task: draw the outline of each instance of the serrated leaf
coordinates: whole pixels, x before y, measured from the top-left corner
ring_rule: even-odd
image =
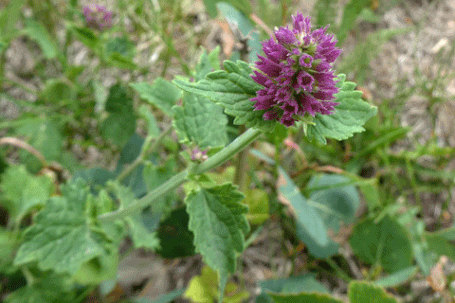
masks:
[[[356,256],[360,259],[371,264],[379,264],[387,271],[391,273],[399,271],[412,265],[413,260],[411,243],[409,238],[408,231],[387,214],[379,223],[375,223],[373,219],[367,219],[357,224],[354,228],[350,239],[350,243]]]
[[[38,206],[44,206],[48,198],[50,197],[54,190],[53,182],[48,176],[34,176],[28,173],[24,165],[9,167],[2,176],[0,187],[4,201],[3,205],[8,210],[9,220],[17,225],[19,225],[23,217],[29,213],[34,208]]]
[[[268,293],[269,297],[270,295],[276,303],[343,303],[343,301],[338,300],[327,294],[311,293],[289,294],[284,294]]]
[[[173,83],[159,77],[154,80],[153,85],[145,82],[137,83],[133,83],[129,85],[139,93],[141,98],[156,106],[169,116],[172,116],[173,113],[172,108],[175,104],[177,100],[181,99],[181,90],[177,88]]]
[[[136,248],[145,248],[154,250],[159,247],[159,241],[156,234],[149,231],[144,225],[140,212],[132,215],[125,218],[124,219],[127,224],[129,228],[130,234]],[[128,206],[136,201],[136,197],[130,188],[122,186],[117,182],[110,182],[109,185],[113,190],[120,202],[120,209]]]
[[[352,281],[349,285],[349,289],[348,293],[349,297],[351,303],[398,303],[398,301],[390,295],[385,292],[382,288],[378,287],[366,282],[360,281]]]
[[[236,252],[243,252],[245,245],[244,234],[250,229],[244,214],[248,212],[248,207],[239,202],[245,197],[241,192],[237,191],[235,186],[230,183],[226,184],[193,191],[184,199],[187,204],[187,211],[190,217],[189,228],[194,234],[194,243],[197,251],[202,254],[206,263],[212,268],[218,272],[219,276],[220,295],[224,294],[224,289],[227,282],[228,274],[234,272],[236,267]]]
[[[29,18],[25,20],[26,29],[25,29],[28,36],[32,39],[38,43],[46,58],[48,59],[52,59],[56,57],[58,53],[58,49],[57,45],[45,27],[41,24]]]
[[[330,138],[338,140],[344,140],[350,137],[355,133],[364,131],[363,124],[377,113],[377,107],[371,105],[361,99],[362,93],[363,92],[354,90],[356,84],[352,82],[345,82],[345,75],[339,75],[337,79],[338,80],[337,87],[340,87],[340,92],[335,95],[337,99],[333,101],[341,103],[335,107],[335,112],[330,115],[326,115],[316,114],[312,124],[307,125],[307,135],[310,140],[315,139],[323,144],[327,143],[325,138]]]
[[[49,199],[46,206],[35,218],[34,224],[25,231],[23,242],[18,251],[14,261],[14,265],[22,265],[37,262],[38,267],[43,271],[52,270],[58,273],[65,273],[73,275],[78,271],[81,265],[105,253],[106,249],[110,245],[110,241],[102,231],[91,223],[84,211],[86,200],[91,198],[88,187],[83,181],[79,179],[65,186],[62,190],[63,197],[53,197]]]
[[[263,87],[256,83],[251,77],[252,71],[248,64],[242,61],[233,62],[226,59],[223,64],[225,70],[216,71],[208,74],[206,78],[196,83],[191,83],[177,78],[173,82],[183,90],[209,99],[219,104],[225,108],[225,113],[229,115],[235,116],[234,123],[238,125],[244,124],[248,127],[254,127],[266,131],[270,131],[275,127],[276,122],[263,119],[264,111],[259,110],[255,111],[253,107],[254,102],[249,100],[257,95],[255,93]]]
[[[187,93],[183,94],[183,107],[179,106],[173,107],[174,113],[174,118],[173,125],[180,139],[180,142],[186,143],[191,142],[196,144],[201,149],[206,149],[210,147],[217,147],[224,146],[228,140],[226,128],[228,120],[223,112],[223,108],[207,99],[206,98]]]

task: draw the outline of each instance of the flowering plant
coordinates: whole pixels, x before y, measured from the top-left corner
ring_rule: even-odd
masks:
[[[246,249],[251,224],[263,223],[269,216],[267,200],[261,207],[256,207],[257,197],[268,200],[268,193],[249,186],[245,170],[248,146],[264,133],[282,143],[290,131],[303,129],[309,140],[325,143],[327,138],[341,140],[363,131],[363,124],[376,113],[376,108],[363,101],[353,82],[345,81],[345,75],[335,75],[332,64],[341,53],[334,36],[327,34],[327,28],[312,30],[310,18],[299,14],[293,16],[293,27],[279,27],[270,39],[264,42],[257,62],[250,64],[244,60],[225,61],[220,69],[219,47],[209,53],[203,52],[193,72],[189,68],[186,76],[169,81],[159,77],[151,84],[144,82],[121,83],[123,78],[106,90],[100,83],[99,68],[109,66],[137,70],[134,45],[127,35],[121,37],[100,31],[112,26],[112,13],[103,6],[92,4],[82,8],[87,27],[80,27],[77,22],[67,22],[71,35],[66,35],[66,42],[52,44],[51,35],[40,41],[49,59],[61,59],[65,77],[62,81],[52,79],[39,95],[40,103],[52,103],[52,109],[59,108],[55,103],[62,101],[91,114],[99,114],[98,136],[121,152],[115,170],[100,168],[74,170],[71,179],[65,182],[63,175],[52,179],[54,171],[61,173],[56,161],[73,163],[63,157],[62,148],[65,144],[59,125],[51,120],[27,119],[18,132],[31,137],[30,145],[3,137],[0,144],[16,144],[35,156],[39,161],[36,177],[23,165],[9,166],[1,176],[0,189],[8,215],[8,236],[0,228],[0,243],[11,242],[11,251],[1,254],[0,269],[10,267],[25,274],[27,285],[8,296],[8,302],[35,302],[34,294],[41,293],[43,302],[78,302],[74,297],[85,286],[93,291],[92,286],[116,277],[120,246],[126,236],[132,248],[180,254],[160,243],[155,227],[148,229],[151,220],[160,223],[181,204],[191,244],[190,253],[197,251],[217,274],[221,303],[229,275],[235,272],[238,255]],[[323,219],[308,205],[298,222],[307,233],[307,242],[324,251],[333,249]],[[100,64],[93,69],[94,78],[89,81],[80,80],[84,67],[71,65],[71,60],[66,60],[67,48],[57,57],[58,45],[69,46],[76,38],[96,56]],[[254,155],[275,167],[287,182],[286,190],[294,195],[298,189],[275,161],[257,154]],[[237,155],[233,175],[210,172]],[[177,51],[162,25],[153,24],[154,29],[161,32],[163,42],[173,56]],[[87,123],[66,123],[80,118],[62,105],[61,126]],[[29,22],[33,27],[27,33],[41,40],[46,29]],[[53,285],[67,299],[61,299],[52,292],[39,293],[48,285]],[[153,110],[160,110],[160,122],[170,124],[167,130],[161,131]],[[137,116],[143,120],[145,139],[137,133]],[[157,150],[162,144],[173,155],[164,158]],[[187,151],[179,153],[180,144],[187,144]],[[261,211],[260,215],[250,213],[255,207]],[[241,132],[236,138],[232,138],[232,130]],[[143,216],[154,217],[146,223]],[[299,196],[301,204],[305,206],[303,197]],[[174,129],[173,138],[167,136]],[[183,184],[184,191],[176,190]],[[231,126],[227,115],[233,118]]]
[[[256,64],[253,79],[264,87],[257,92],[257,96],[250,100],[255,101],[254,109],[265,111],[263,119],[279,121],[286,126],[292,126],[299,117],[308,114],[313,116],[317,113],[326,115],[334,113],[334,106],[340,104],[332,101],[339,90],[336,86],[335,76],[331,65],[341,53],[341,49],[335,46],[337,41],[333,35],[326,34],[327,27],[312,32],[310,17],[304,18],[302,14],[297,14],[293,19],[293,30],[283,26],[275,32],[275,37],[263,43],[263,50],[266,57],[258,56],[259,60]]]

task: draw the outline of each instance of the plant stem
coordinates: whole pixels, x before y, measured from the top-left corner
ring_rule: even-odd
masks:
[[[245,187],[245,178],[247,167],[247,158],[248,150],[247,149],[240,151],[237,156],[237,159],[235,171],[235,176],[234,181],[238,186],[240,191],[244,191]],[[241,134],[245,131],[245,127],[241,125],[240,130]]]
[[[198,165],[186,169],[171,178],[157,188],[147,194],[147,195],[124,208],[119,210],[98,216],[98,219],[102,222],[114,221],[131,215],[141,210],[145,207],[149,205],[154,201],[159,199],[169,192],[176,189],[185,182],[188,175],[191,174],[201,174],[210,170],[220,165],[248,146],[252,142],[259,137],[262,131],[255,129],[249,129],[227,146],[210,158]]]

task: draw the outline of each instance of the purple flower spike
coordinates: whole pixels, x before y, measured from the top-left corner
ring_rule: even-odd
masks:
[[[265,56],[258,56],[259,60],[255,64],[256,69],[252,77],[254,81],[265,87],[258,91],[256,97],[252,99],[255,110],[265,110],[263,118],[267,120],[276,120],[286,126],[292,126],[299,117],[308,113],[313,116],[317,114],[329,115],[333,113],[338,103],[332,101],[339,90],[336,86],[335,76],[332,70],[332,64],[342,52],[335,46],[337,41],[335,37],[326,33],[327,27],[311,31],[310,17],[305,17],[301,14],[292,16],[293,24],[293,29],[282,27],[275,31],[275,37],[262,43]]]
[[[108,28],[112,26],[112,12],[107,10],[106,7],[99,5],[95,4],[91,4],[83,7],[83,13],[86,19],[86,22],[89,27],[101,30]]]

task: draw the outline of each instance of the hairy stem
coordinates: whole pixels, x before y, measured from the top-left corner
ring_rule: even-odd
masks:
[[[147,195],[124,208],[119,210],[98,216],[98,219],[103,222],[112,221],[129,216],[141,210],[156,200],[160,199],[169,192],[175,190],[186,181],[187,176],[190,174],[201,174],[210,170],[222,164],[247,147],[251,143],[261,135],[261,131],[254,129],[249,129],[227,146],[217,153],[202,163],[191,168],[186,169],[171,178],[157,188],[148,193]]]

